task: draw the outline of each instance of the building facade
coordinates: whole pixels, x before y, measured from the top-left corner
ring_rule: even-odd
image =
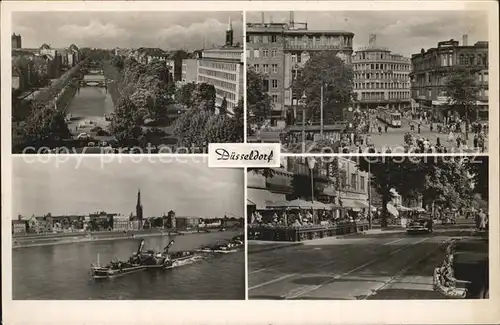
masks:
[[[468,45],[468,36],[464,34],[461,46],[457,40],[442,41],[438,43],[437,47],[426,50],[422,49],[420,53],[412,55],[411,61],[413,69],[411,76],[412,82],[411,92],[416,104],[419,109],[429,111],[436,119],[440,120],[453,114],[452,110],[448,110],[448,99],[446,96],[446,81],[455,67],[464,67],[472,69],[475,73],[480,90],[478,96],[477,109],[476,116],[471,116],[471,118],[482,119],[488,119],[488,86],[489,82],[488,63],[488,42],[479,41],[472,45]]]
[[[233,30],[230,22],[226,35],[226,42],[225,47],[203,50],[201,57],[198,61],[197,78],[199,83],[207,83],[213,85],[216,91],[216,106],[220,106],[225,97],[227,103],[227,111],[232,112],[237,105],[239,100],[243,98],[243,78],[244,74],[243,57],[243,48],[239,45],[233,45]]]
[[[370,45],[356,51],[352,58],[352,64],[354,75],[353,85],[356,96],[356,108],[360,110],[367,109],[376,109],[379,107],[398,110],[405,109],[411,107],[410,78],[411,64],[410,59],[398,54],[391,53],[389,49],[377,47],[375,43],[375,35],[370,35]]]
[[[314,52],[327,51],[335,51],[346,63],[350,64],[353,51],[352,46],[354,33],[343,31],[331,31],[309,30],[306,23],[298,23],[293,21],[293,13],[290,13],[290,21],[286,23],[264,23],[264,17],[262,23],[246,23],[246,53],[248,69],[252,69],[260,74],[264,75],[263,88],[271,97],[274,106],[271,121],[272,125],[285,120],[287,112],[293,107],[297,105],[297,101],[303,94],[293,94],[292,86],[297,77],[298,72]]]
[[[191,83],[195,82],[196,83],[198,79],[197,77],[198,67],[198,60],[194,58],[188,58],[190,59],[186,59],[182,60],[182,80],[180,80],[184,83]]]
[[[21,35],[16,35],[14,32],[11,37],[11,45],[12,49],[21,49],[22,47],[22,39]]]
[[[270,204],[283,201],[298,196],[303,199],[310,200],[314,191],[314,200],[330,205],[336,217],[341,219],[347,210],[368,210],[369,204],[368,173],[360,171],[355,160],[344,158],[319,160],[317,157],[312,172],[306,157],[288,157],[281,160],[281,168],[273,168],[273,177],[268,177],[253,171],[247,171],[247,215],[251,217],[251,210],[266,210]],[[307,194],[303,195],[303,190],[299,196],[294,187],[294,179],[297,174],[310,178],[312,173],[313,179],[311,186],[306,190]],[[336,168],[332,168],[335,163]]]

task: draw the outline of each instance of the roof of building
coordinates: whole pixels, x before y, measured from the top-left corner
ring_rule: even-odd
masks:
[[[44,43],[40,48],[41,49],[51,49],[51,48],[48,44]]]
[[[159,48],[142,48],[142,47],[136,50],[141,54],[146,55],[154,57],[162,57],[167,56],[167,53],[163,50]]]

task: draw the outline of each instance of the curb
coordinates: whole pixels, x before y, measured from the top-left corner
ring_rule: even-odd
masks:
[[[276,245],[272,247],[265,247],[260,249],[252,250],[248,249],[248,254],[252,254],[275,250],[284,248],[298,246],[303,245],[303,242],[293,242],[295,243],[286,244]]]

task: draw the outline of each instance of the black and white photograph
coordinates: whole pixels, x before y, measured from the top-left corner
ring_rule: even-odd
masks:
[[[43,153],[205,153],[209,142],[228,143],[243,142],[243,55],[242,12],[95,12],[91,11],[57,12],[12,12],[12,152],[24,154]]]
[[[135,160],[130,157],[104,160],[95,156],[67,156],[64,161],[35,161],[32,155],[13,158],[12,271],[13,300],[245,300],[244,175],[243,169],[208,168],[206,161],[187,157],[180,160],[163,161]]]
[[[471,153],[488,151],[488,87],[489,83],[488,12],[471,10],[451,11],[411,11],[262,12],[246,12],[247,122],[248,142],[280,142],[285,153],[402,153],[406,152],[429,153]]]
[[[248,299],[287,300],[336,300],[489,299],[489,232],[488,175],[489,159],[485,156],[351,156],[321,157],[282,157],[281,168],[247,169]]]

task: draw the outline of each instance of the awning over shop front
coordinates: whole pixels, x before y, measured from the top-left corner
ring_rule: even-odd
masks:
[[[271,192],[267,190],[261,189],[247,188],[247,205],[255,205],[257,210],[261,210],[266,209],[268,204],[275,202],[285,201],[286,199],[285,194],[280,194]]]
[[[341,199],[342,205],[342,207],[346,208],[357,209],[365,209],[369,208],[369,206],[367,202],[363,200],[348,198],[350,199]]]
[[[288,201],[279,201],[268,203],[267,206],[269,208],[289,208],[310,209],[329,209],[330,207],[326,205],[321,202],[317,201],[312,202],[300,199],[294,199],[296,200]]]

